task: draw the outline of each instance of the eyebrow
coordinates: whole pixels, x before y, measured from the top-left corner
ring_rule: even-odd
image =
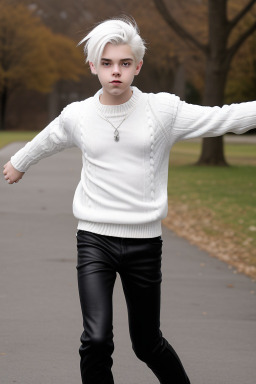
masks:
[[[123,62],[128,61],[133,61],[133,59],[131,58],[125,58],[123,59],[119,60]],[[113,60],[106,58],[101,58],[101,61],[111,62]]]

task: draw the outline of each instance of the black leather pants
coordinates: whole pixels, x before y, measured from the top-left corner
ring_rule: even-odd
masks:
[[[83,384],[113,384],[114,382],[111,370],[112,364],[112,354],[114,349],[113,338],[112,313],[112,295],[117,271],[120,275],[128,308],[129,326],[133,349],[138,358],[146,363],[162,384],[189,384],[190,382],[176,353],[166,340],[162,336],[160,329],[160,298],[162,241],[160,237],[147,239],[132,239],[98,235],[88,232],[79,230],[77,234],[78,260],[77,270],[78,274],[78,283],[84,326],[84,331],[81,337],[81,346],[79,351],[81,358],[81,374]]]

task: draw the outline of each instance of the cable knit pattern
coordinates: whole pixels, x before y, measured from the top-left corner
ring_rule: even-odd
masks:
[[[150,113],[149,107],[147,104],[146,111],[147,115],[148,125],[150,136],[150,183],[151,199],[154,200],[155,196],[155,189],[154,164],[154,139],[154,129],[152,117]]]
[[[172,146],[176,141],[190,138],[222,135],[227,132],[241,133],[256,127],[256,102],[245,103],[213,108],[190,105],[180,100],[177,96],[165,93],[153,94],[146,94],[133,87],[133,94],[129,102],[119,105],[101,105],[99,98],[101,90],[95,96],[80,102],[73,103],[66,107],[60,115],[29,143],[11,158],[12,165],[20,171],[27,171],[29,167],[43,158],[69,147],[76,146],[81,149],[83,164],[80,181],[77,187],[73,202],[73,214],[79,219],[78,228],[109,236],[144,238],[159,236],[161,232],[161,220],[166,216],[168,207],[167,188],[169,153]],[[119,129],[120,141],[114,142],[114,128],[105,118],[115,126],[122,123]]]

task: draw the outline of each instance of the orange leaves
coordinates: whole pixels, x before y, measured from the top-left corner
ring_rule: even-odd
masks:
[[[54,84],[61,79],[67,79],[78,80],[79,76],[83,73],[82,61],[82,57],[72,40],[66,37],[55,34],[40,21],[28,8],[21,4],[10,5],[5,1],[0,1],[0,94],[3,87],[7,88],[9,92],[19,87],[27,89],[32,89],[41,92],[49,92]]]
[[[54,34],[54,44],[49,45],[49,50],[51,58],[54,60],[56,73],[58,79],[68,79],[78,81],[80,76],[85,72],[84,63],[84,58],[80,50],[78,50],[72,40],[64,36],[59,34]]]
[[[168,228],[172,230],[178,235],[187,239],[191,243],[208,252],[210,255],[219,259],[234,267],[236,271],[243,273],[255,279],[256,277],[256,268],[255,263],[251,260],[255,260],[256,252],[255,248],[250,243],[246,241],[242,243],[240,238],[237,233],[230,229],[227,229],[225,225],[216,217],[211,209],[200,206],[197,208],[191,206],[180,201],[175,200],[170,202],[169,209],[169,213],[167,217],[163,222]]]

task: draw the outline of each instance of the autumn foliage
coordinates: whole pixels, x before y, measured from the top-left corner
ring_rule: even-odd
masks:
[[[69,79],[77,81],[84,70],[82,65],[81,56],[74,43],[70,38],[61,35],[55,34],[48,28],[25,6],[21,4],[11,5],[6,1],[0,1],[0,74],[1,128],[4,129],[5,114],[7,101],[10,94],[21,88],[33,90],[40,92],[49,92],[54,84],[61,79]]]
[[[251,38],[246,39],[234,57],[223,87],[217,86],[216,81],[212,81],[213,87],[209,94],[212,98],[215,89],[223,89],[220,100],[205,100],[205,88],[208,66],[206,51],[210,53],[209,46],[210,28],[208,7],[211,2],[215,11],[226,4],[226,22],[236,21],[238,15],[251,4],[255,3],[239,20],[228,39],[227,50],[244,34],[246,30],[255,24],[256,0],[155,0],[132,0],[128,2],[113,0],[98,0],[96,7],[94,2],[82,0],[76,2],[68,0],[0,0],[0,92],[3,92],[3,81],[8,81],[8,95],[18,89],[33,89],[40,92],[49,92],[58,81],[58,86],[64,84],[60,79],[70,79],[65,88],[66,96],[63,100],[63,88],[55,88],[58,105],[56,112],[60,112],[60,108],[70,101],[69,93],[76,93],[77,99],[88,97],[96,91],[99,85],[95,78],[87,77],[74,84],[72,80],[77,80],[81,73],[88,74],[81,51],[75,46],[95,24],[105,19],[122,15],[132,15],[137,22],[148,47],[143,68],[139,77],[136,78],[136,83],[142,91],[149,92],[167,91],[175,93],[190,102],[197,103],[216,104],[244,101],[255,98],[255,60],[255,31]],[[175,32],[164,19],[170,14],[175,21],[193,37],[196,44]],[[3,57],[6,51],[11,55],[15,64],[3,70]],[[221,29],[216,27],[220,21],[213,15],[212,28],[216,29],[212,36],[216,38]],[[157,11],[157,5],[163,2],[166,7],[165,17]],[[9,41],[1,38],[8,31],[9,36],[17,36]]]

